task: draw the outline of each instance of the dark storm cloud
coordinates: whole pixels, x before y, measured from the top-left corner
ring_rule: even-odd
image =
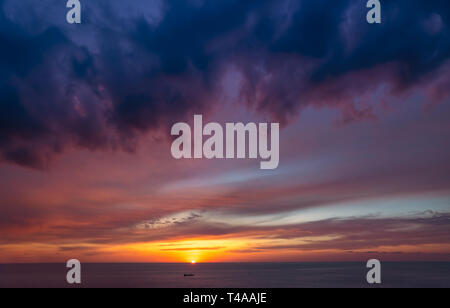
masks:
[[[32,34],[19,25],[12,23],[6,15],[3,9],[0,9],[0,67],[0,155],[4,160],[26,166],[45,168],[49,158],[55,153],[61,152],[67,144],[72,143],[89,148],[95,148],[104,142],[102,123],[93,107],[81,112],[82,107],[78,100],[82,100],[84,90],[78,87],[77,83],[70,80],[73,76],[82,69],[78,61],[87,55],[83,48],[76,47],[62,31],[56,27],[49,27],[37,34]]]
[[[0,1],[0,149],[2,160],[26,166],[44,168],[55,153],[62,152],[67,146],[77,146],[92,150],[117,149],[133,150],[140,133],[167,127],[193,113],[206,111],[220,96],[222,76],[232,67],[241,75],[241,97],[253,108],[273,116],[283,122],[304,107],[313,104],[333,106],[343,111],[343,122],[374,117],[371,108],[355,106],[354,101],[361,95],[375,89],[382,83],[389,83],[391,93],[404,92],[427,84],[439,77],[438,68],[443,68],[450,54],[449,20],[450,4],[446,1],[389,1],[383,3],[383,24],[369,26],[365,21],[365,1],[246,1],[229,0],[225,1],[162,1],[159,21],[128,13],[124,3],[101,1],[84,5],[85,23],[74,30],[73,26],[58,22],[64,17],[65,8],[61,8],[60,20],[52,14],[42,17],[34,29],[20,20],[28,20],[26,1],[22,3],[23,9],[13,18],[5,12],[5,1]],[[437,84],[440,99],[448,98],[448,90]]]

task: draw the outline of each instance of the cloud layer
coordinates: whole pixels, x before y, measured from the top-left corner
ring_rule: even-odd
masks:
[[[137,3],[141,10],[138,14],[120,1],[84,3],[83,24],[78,27],[64,23],[65,9],[56,1],[46,1],[47,12],[26,1],[19,3],[3,0],[0,2],[1,80],[0,97],[1,107],[0,153],[4,161],[31,167],[46,168],[54,154],[74,146],[94,150],[133,150],[142,133],[166,128],[172,123],[198,112],[208,112],[223,96],[225,75],[232,73],[241,103],[286,124],[301,110],[311,105],[337,107],[342,113],[342,123],[363,119],[374,119],[373,103],[375,92],[383,97],[398,96],[418,90],[427,92],[430,101],[441,101],[448,98],[448,59],[450,52],[448,1],[390,1],[383,5],[383,24],[374,26],[365,22],[366,7],[352,1],[331,2],[327,1],[156,1],[151,4]]]
[[[0,0],[0,243],[0,262],[55,261],[78,254],[92,261],[182,261],[197,258],[212,261],[349,260],[380,256],[393,259],[450,259],[449,218],[450,206],[449,121],[450,115],[450,5],[448,1],[383,1],[382,25],[367,25],[365,3],[357,1],[226,0],[210,1],[108,1],[83,1],[82,25],[68,25],[65,21],[66,8],[62,1]],[[247,160],[221,161],[175,161],[170,154],[169,126],[178,121],[191,120],[195,112],[217,122],[271,120],[282,122],[280,168],[267,174]]]

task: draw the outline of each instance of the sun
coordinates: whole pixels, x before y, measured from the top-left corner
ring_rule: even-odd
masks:
[[[196,262],[197,261],[193,260],[192,259],[191,264],[196,264]]]

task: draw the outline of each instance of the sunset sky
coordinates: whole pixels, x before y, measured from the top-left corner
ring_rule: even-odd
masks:
[[[74,257],[83,262],[221,262],[348,261],[376,258],[383,260],[450,260],[450,1],[395,0],[383,1],[382,25],[366,23],[366,1],[280,0],[188,0],[82,1],[82,25],[67,24],[65,1],[0,0],[0,263],[21,262],[63,262]],[[180,121],[192,124],[194,114],[202,114],[205,122],[280,122],[280,164],[276,170],[260,170],[258,160],[245,159],[217,160],[175,160],[171,154],[170,126]]]

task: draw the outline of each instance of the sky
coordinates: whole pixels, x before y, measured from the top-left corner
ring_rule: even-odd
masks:
[[[387,260],[392,261],[450,261],[450,15],[449,1],[394,0],[382,2],[382,24],[367,24],[365,1],[245,0],[190,0],[82,1],[82,25],[67,24],[65,1],[0,0],[0,263],[27,262],[62,262],[74,258],[84,262],[267,262]],[[280,165],[274,170],[260,170],[258,159],[210,160],[205,159],[175,160],[171,154],[170,126],[181,121],[193,124],[193,115],[202,113],[204,122],[280,122]]]

